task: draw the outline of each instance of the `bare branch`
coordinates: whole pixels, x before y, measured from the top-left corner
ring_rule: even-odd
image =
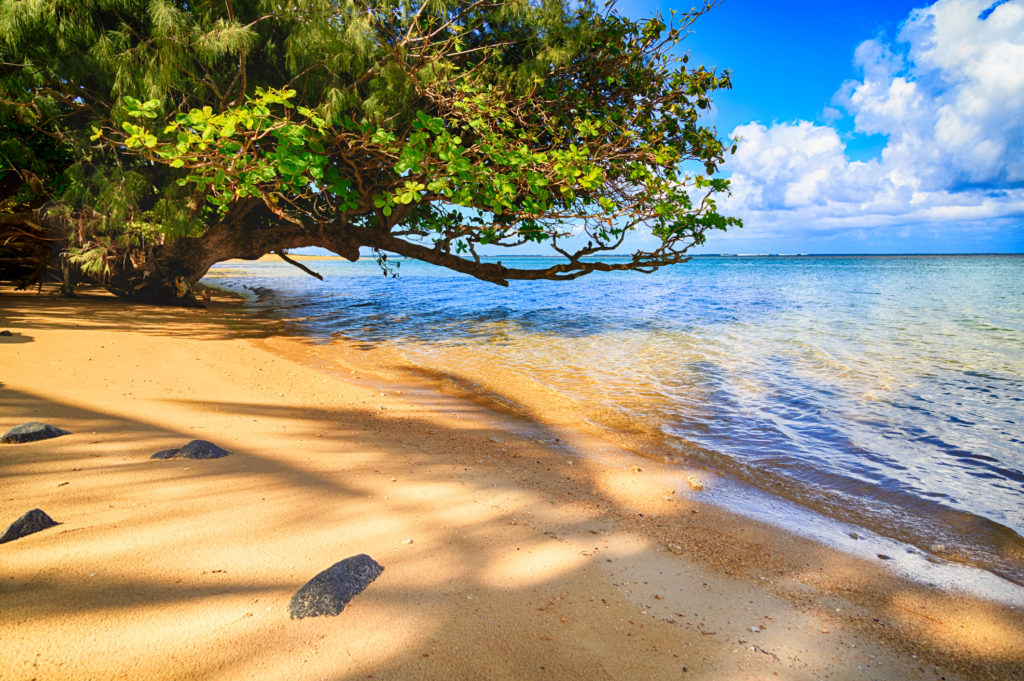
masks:
[[[282,250],[279,250],[274,252],[284,261],[296,267],[306,273],[322,281],[323,281],[323,276],[299,262],[292,259]]]

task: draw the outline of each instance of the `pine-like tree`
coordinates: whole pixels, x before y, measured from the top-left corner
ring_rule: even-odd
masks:
[[[728,74],[720,75],[673,56],[674,46],[707,5],[667,26],[658,18],[638,22],[590,3],[549,0],[394,0],[387,2],[315,0],[0,0],[0,226],[11,243],[56,240],[72,262],[122,296],[192,303],[191,286],[217,261],[319,245],[354,260],[362,246],[417,258],[502,284],[512,279],[568,279],[597,270],[648,270],[685,260],[688,248],[704,241],[706,232],[740,223],[717,212],[714,196],[729,184],[714,176],[728,149],[699,119],[715,90],[729,86]],[[540,270],[513,268],[480,256],[480,246],[514,246],[533,242],[551,247],[565,261]],[[599,260],[638,228],[652,231],[656,245],[627,259]]]

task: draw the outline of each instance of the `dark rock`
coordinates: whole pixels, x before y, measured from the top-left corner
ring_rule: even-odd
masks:
[[[879,553],[878,555],[877,553],[877,557],[882,560],[892,560],[892,557],[885,554],[883,554]]]
[[[186,458],[195,459],[213,459],[227,456],[230,452],[210,442],[202,440],[192,440],[180,449],[179,455]]]
[[[59,524],[41,510],[37,508],[25,513],[10,525],[0,538],[0,544],[16,540],[27,535],[32,534]]]
[[[210,442],[202,440],[193,440],[188,443],[179,449],[171,449],[163,450],[151,456],[151,459],[167,459],[179,457],[194,459],[214,459],[223,457],[229,455],[229,451],[225,450]]]
[[[0,331],[0,336],[9,337],[13,336],[12,332],[8,330],[3,330],[5,331]]]
[[[297,591],[290,601],[289,610],[292,618],[300,618],[327,615],[335,616],[341,613],[352,598],[363,590],[381,574],[384,568],[366,554],[360,554],[343,560],[318,574]]]
[[[51,425],[38,422],[30,422],[10,428],[0,439],[1,443],[24,443],[54,438],[70,434],[70,432]]]

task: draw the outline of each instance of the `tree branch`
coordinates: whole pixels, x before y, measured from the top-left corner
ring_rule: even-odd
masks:
[[[274,252],[284,261],[296,267],[310,275],[322,281],[323,281],[323,276],[291,258],[282,250],[279,250]]]

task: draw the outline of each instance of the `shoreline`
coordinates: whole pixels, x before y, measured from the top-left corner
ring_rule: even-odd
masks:
[[[687,478],[695,475],[704,487],[700,497],[733,513],[758,520],[870,560],[880,554],[890,556],[889,568],[918,582],[967,591],[978,596],[1018,606],[1024,605],[1024,556],[1019,539],[1012,545],[1007,539],[1015,530],[987,517],[911,495],[886,493],[876,496],[868,482],[847,497],[856,501],[843,504],[832,487],[816,488],[812,479],[805,485],[769,468],[750,469],[687,440],[685,435],[669,437],[653,422],[614,410],[624,402],[605,409],[593,402],[593,388],[581,387],[582,399],[575,393],[580,381],[594,381],[585,374],[569,382],[542,372],[537,377],[522,366],[505,366],[501,347],[472,346],[446,355],[444,347],[424,348],[414,337],[410,346],[377,333],[374,340],[338,338],[319,322],[310,323],[275,313],[275,291],[245,284],[245,278],[229,278],[231,292],[244,296],[253,313],[280,320],[290,336],[315,339],[318,348],[323,344],[321,363],[329,363],[332,352],[344,353],[372,346],[389,368],[384,382],[425,381],[435,390],[445,390],[494,410],[537,421],[562,432],[588,436],[587,452],[599,449],[623,450],[645,459],[665,463],[676,470],[676,490],[688,493]],[[221,275],[212,276],[213,285],[221,285]],[[287,271],[289,265],[279,262],[279,269]],[[641,413],[647,405],[636,404]]]
[[[436,377],[415,377],[386,353],[283,336],[277,321],[254,318],[221,293],[207,312],[132,306],[101,296],[71,302],[0,288],[0,325],[23,342],[4,342],[3,427],[41,419],[77,433],[55,440],[0,448],[8,491],[0,502],[4,525],[36,505],[65,525],[1,546],[11,565],[0,602],[9,631],[0,652],[15,663],[0,678],[32,678],[36,653],[51,658],[39,678],[199,677],[384,678],[603,678],[678,678],[683,666],[688,678],[841,678],[931,676],[1006,680],[1024,674],[1024,619],[1020,610],[908,582],[881,566],[732,513],[675,490],[678,470],[623,454],[596,439],[490,409],[465,397],[466,385],[435,393]],[[322,568],[363,551],[385,566],[385,573],[336,618],[289,621],[283,610],[291,593]],[[194,438],[212,439],[237,455],[213,462],[149,462],[150,453]]]

